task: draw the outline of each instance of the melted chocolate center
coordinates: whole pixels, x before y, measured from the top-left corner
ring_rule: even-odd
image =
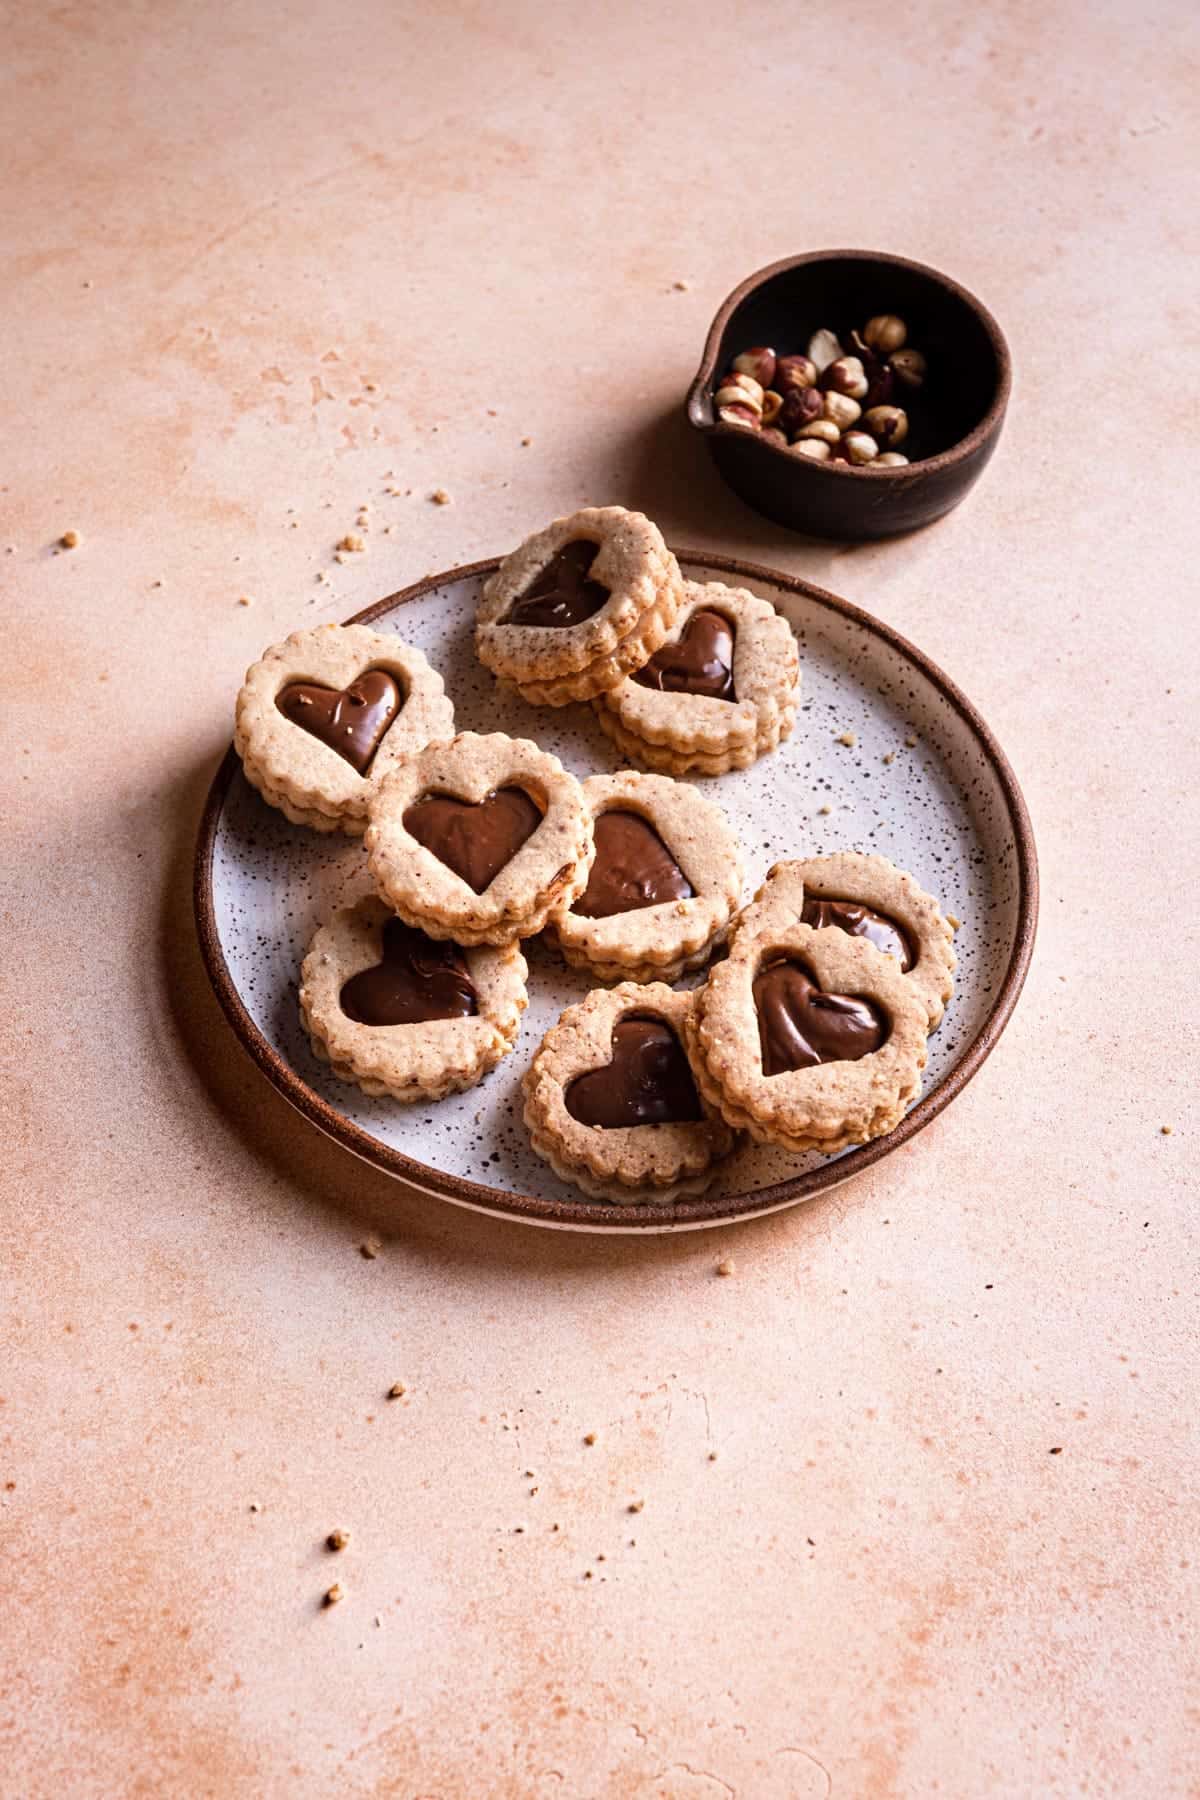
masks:
[[[753,993],[758,1019],[763,1072],[767,1076],[835,1061],[856,1061],[880,1048],[890,1034],[886,1016],[876,1005],[861,998],[822,991],[807,966],[786,957],[765,965],[754,978]]]
[[[623,809],[601,813],[595,822],[596,855],[585,891],[571,911],[587,918],[602,918],[693,896],[694,890],[655,829],[639,815]]]
[[[612,1035],[612,1059],[609,1064],[576,1077],[567,1086],[564,1097],[568,1113],[583,1124],[607,1129],[674,1122],[696,1122],[704,1117],[691,1071],[675,1032],[660,1018],[650,1014],[631,1014],[615,1024]]]
[[[575,539],[558,550],[523,594],[516,599],[503,619],[502,623],[563,629],[579,624],[599,611],[609,599],[610,591],[598,582],[589,579],[589,572],[600,548],[595,542]]]
[[[882,951],[896,958],[905,972],[912,968],[916,959],[911,941],[905,931],[894,919],[853,901],[805,895],[801,915],[803,922],[815,928],[837,927],[850,935],[864,937]]]
[[[457,945],[437,941],[393,918],[384,925],[381,962],[354,975],[342,986],[339,1006],[349,1019],[370,1026],[380,1027],[477,1016],[477,993],[463,952]]]
[[[541,807],[521,788],[508,785],[489,794],[481,803],[471,803],[443,794],[426,794],[407,808],[403,816],[404,828],[420,843],[478,893],[482,893],[539,826],[542,818]]]
[[[285,685],[276,697],[276,707],[284,716],[332,748],[361,774],[365,774],[382,739],[402,708],[405,697],[393,675],[375,668],[364,673],[342,691],[314,683],[294,682]]]
[[[692,614],[679,638],[662,646],[632,678],[635,682],[659,691],[691,693],[731,702],[737,701],[733,678],[734,628],[722,615],[710,609],[701,609]]]

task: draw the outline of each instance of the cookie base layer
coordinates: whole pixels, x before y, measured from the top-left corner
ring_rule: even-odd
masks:
[[[543,933],[550,919],[565,905],[570,906],[585,889],[594,853],[594,849],[570,883],[531,912],[523,914],[513,920],[500,920],[485,926],[473,926],[459,919],[450,921],[433,914],[426,914],[406,903],[400,904],[394,892],[386,893],[388,903],[405,924],[418,928],[432,939],[454,942],[465,947],[502,946]]]
[[[597,660],[578,673],[548,682],[514,682],[518,692],[528,704],[556,707],[592,700],[616,687],[631,674],[644,665],[670,634],[678,608],[676,595],[668,594],[645,614],[637,630],[621,642],[616,651]]]
[[[577,1187],[592,1198],[621,1205],[670,1205],[681,1199],[699,1198],[707,1191],[717,1171],[716,1165],[693,1178],[661,1187],[631,1187],[613,1180],[599,1180],[588,1172],[568,1166],[559,1159],[552,1142],[534,1133],[527,1114],[524,1121],[530,1128],[531,1143],[534,1149],[562,1180]]]
[[[679,749],[668,744],[655,744],[629,733],[602,699],[594,702],[593,707],[599,725],[623,756],[635,763],[641,763],[657,772],[678,776],[693,774],[714,776],[749,767],[779,746],[792,732],[797,711],[794,705],[781,710],[773,728],[750,745],[739,747],[717,755]]]
[[[329,1066],[339,1080],[358,1087],[371,1098],[390,1097],[402,1103],[410,1103],[420,1100],[439,1100],[474,1087],[511,1052],[516,1040],[516,1029],[512,1036],[496,1043],[471,1066],[446,1072],[440,1081],[391,1083],[361,1072],[351,1065],[337,1060],[331,1055],[328,1045],[315,1029],[308,1010],[301,1004],[301,1017],[314,1054]]]
[[[727,929],[720,932],[696,952],[664,964],[645,961],[627,965],[614,962],[593,961],[582,955],[566,949],[550,927],[546,933],[547,940],[569,965],[580,969],[606,983],[614,984],[627,981],[643,984],[659,981],[671,985],[684,974],[694,971],[706,965],[728,936]]]
[[[289,794],[271,785],[261,770],[243,755],[242,761],[243,773],[248,781],[270,805],[283,813],[291,822],[326,834],[338,832],[353,838],[361,838],[366,828],[366,818],[346,813],[337,818],[321,811],[305,809]]]

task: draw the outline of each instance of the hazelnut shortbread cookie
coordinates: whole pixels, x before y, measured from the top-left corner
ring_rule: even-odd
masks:
[[[777,746],[793,729],[800,678],[798,649],[790,626],[768,601],[739,588],[685,581],[683,606],[669,636],[641,668],[593,702],[600,724],[625,755],[665,772],[715,774],[747,766]]]
[[[525,1118],[534,1148],[561,1176],[594,1197],[626,1203],[665,1203],[702,1193],[712,1177],[715,1163],[732,1149],[736,1136],[699,1094],[681,1039],[696,997],[661,985],[625,983],[608,990],[594,990],[581,1004],[568,1008],[545,1036],[524,1078]]]
[[[768,910],[773,918],[796,918],[815,928],[836,927],[852,935],[862,937],[893,958],[926,1006],[930,1032],[939,1024],[952,993],[956,958],[953,948],[953,932],[936,899],[922,889],[913,877],[880,855],[842,852],[776,864],[738,922],[758,923]]]
[[[432,939],[397,918],[380,898],[371,896],[337,912],[315,935],[301,967],[300,1012],[316,1055],[331,1064],[334,1074],[373,1095],[387,1094],[399,1100],[435,1099],[473,1086],[512,1049],[527,1002],[525,961],[516,945],[467,947]]]
[[[513,551],[485,584],[476,624],[476,649],[482,663],[515,685],[529,702],[556,706],[588,699],[613,686],[646,661],[671,629],[682,601],[682,577],[655,524],[639,513],[613,507],[584,509],[554,522]]]
[[[365,841],[375,887],[403,919],[434,937],[464,944],[503,943],[541,932],[551,912],[570,903],[584,890],[594,853],[591,820],[578,780],[530,740],[463,732],[448,742],[431,745],[394,771],[375,789]]]
[[[732,1126],[746,1129],[754,1139],[800,1153],[815,1150],[828,1154],[888,1133],[920,1091],[920,1077],[926,1061],[927,1006],[892,959],[865,939],[832,927],[818,929],[768,910],[738,927],[727,959],[712,970],[686,1027],[689,1056],[702,1094]]]
[[[417,649],[363,626],[330,624],[298,632],[269,650],[248,671],[237,700],[234,741],[247,779],[292,821],[323,831],[361,835],[365,829],[368,797],[376,783],[416,749],[453,733],[453,705],[444,692],[443,680]]]
[[[687,969],[701,966],[723,938],[742,891],[741,848],[722,811],[693,787],[662,776],[627,770],[589,778],[581,786],[592,816],[596,853],[586,888],[570,906],[555,913],[548,928],[569,964],[589,968],[603,980],[674,981]]]

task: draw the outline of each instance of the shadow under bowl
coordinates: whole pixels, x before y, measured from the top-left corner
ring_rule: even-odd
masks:
[[[807,535],[853,541],[884,538],[927,525],[959,504],[981,474],[999,441],[1011,388],[1011,358],[1003,334],[989,311],[969,291],[933,268],[885,253],[830,249],[787,259],[754,273],[731,293],[715,315],[687,402],[688,423],[705,437],[719,473],[739,497],[767,518]],[[904,449],[909,465],[883,468],[810,462],[753,431],[721,422],[716,415],[714,390],[735,356],[754,345],[770,345],[780,354],[804,352],[814,331],[826,326],[842,337],[874,314],[899,314],[908,326],[908,342],[927,357],[928,373],[923,387],[905,404],[910,423]]]

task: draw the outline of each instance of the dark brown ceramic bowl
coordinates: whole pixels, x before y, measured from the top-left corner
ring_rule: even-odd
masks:
[[[1000,437],[1011,385],[1011,357],[997,321],[970,292],[932,268],[885,253],[830,249],[784,260],[755,273],[734,290],[716,313],[686,405],[689,423],[704,435],[717,468],[733,490],[753,508],[778,523],[809,535],[851,541],[882,538],[927,525],[957,505],[982,473]],[[825,325],[842,335],[882,311],[899,314],[909,326],[909,342],[927,356],[930,374],[909,408],[908,466],[880,468],[808,462],[757,434],[716,420],[713,396],[720,377],[737,354],[754,345],[771,345],[782,353],[803,351],[813,331]]]

